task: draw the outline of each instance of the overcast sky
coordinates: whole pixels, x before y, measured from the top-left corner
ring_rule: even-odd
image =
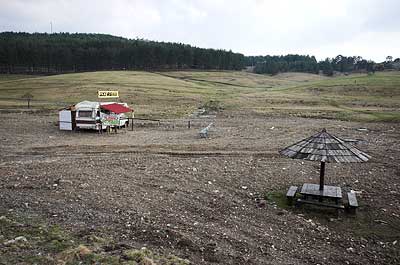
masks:
[[[245,0],[114,0],[110,1],[72,0],[0,0],[0,31],[46,32],[50,32],[50,21],[53,25],[53,32],[70,32],[103,33],[130,38],[141,38],[159,41],[181,42],[204,48],[219,48],[249,55],[277,55],[293,53],[315,55],[319,60],[340,54],[348,56],[357,55],[380,62],[390,55],[396,58],[400,57],[400,0],[275,0]]]

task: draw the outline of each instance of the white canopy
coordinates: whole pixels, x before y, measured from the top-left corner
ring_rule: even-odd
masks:
[[[77,103],[75,106],[76,109],[85,108],[90,109],[94,109],[98,108],[100,104],[99,103],[99,102],[86,101],[82,101],[82,102]]]

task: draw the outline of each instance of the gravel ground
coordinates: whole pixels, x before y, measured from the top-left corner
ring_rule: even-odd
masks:
[[[154,122],[136,122],[133,131],[125,130],[110,135],[91,132],[60,132],[56,126],[57,113],[17,113],[0,113],[2,124],[0,131],[0,215],[10,211],[26,213],[41,217],[51,224],[58,224],[70,231],[82,233],[89,232],[110,236],[119,242],[140,248],[145,246],[159,253],[170,253],[188,259],[195,264],[400,264],[400,177],[400,125],[392,123],[361,123],[291,117],[265,117],[250,113],[224,113],[209,117],[191,119],[192,128],[187,129],[187,120],[165,120],[158,124]],[[300,185],[306,182],[318,183],[319,163],[288,159],[279,155],[278,151],[288,145],[317,132],[323,128],[340,137],[360,140],[357,146],[372,156],[371,162],[359,164],[327,164],[326,183],[340,186],[346,191],[352,189],[359,192],[358,199],[361,205],[355,217],[344,213],[306,209],[281,208],[271,201],[261,206],[255,200],[269,194],[282,194],[291,185]],[[199,129],[214,121],[209,140],[198,137]]]

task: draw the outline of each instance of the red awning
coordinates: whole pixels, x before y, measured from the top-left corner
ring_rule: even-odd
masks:
[[[133,111],[133,110],[129,108],[124,106],[124,105],[116,103],[111,103],[113,104],[109,104],[101,105],[102,110],[103,109],[105,109],[117,114],[129,112]]]

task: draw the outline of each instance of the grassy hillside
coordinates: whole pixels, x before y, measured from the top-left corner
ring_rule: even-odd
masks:
[[[373,75],[354,75],[330,78],[310,74],[288,73],[271,76],[231,71],[189,71],[152,73],[135,71],[117,71],[113,72],[99,72],[68,74],[41,77],[0,75],[0,108],[14,108],[24,106],[25,102],[20,100],[21,96],[28,92],[34,95],[33,106],[47,108],[56,108],[68,104],[73,104],[82,100],[97,100],[97,90],[120,90],[121,101],[127,102],[135,108],[137,115],[159,117],[181,117],[190,113],[198,107],[211,100],[218,100],[225,109],[253,111],[258,113],[292,115],[341,119],[373,121],[400,121],[400,72],[377,73]]]

